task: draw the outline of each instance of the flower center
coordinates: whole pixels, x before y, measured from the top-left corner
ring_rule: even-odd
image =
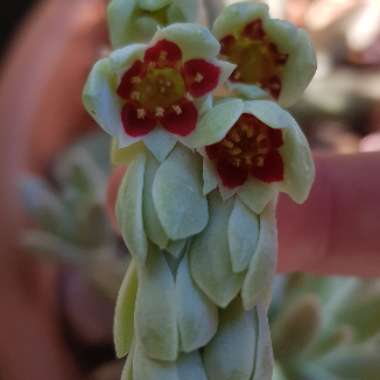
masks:
[[[228,35],[221,40],[222,49],[221,52],[226,58],[237,65],[237,66],[230,79],[232,81],[258,85],[268,91],[274,98],[278,98],[280,94],[282,85],[281,80],[283,68],[287,61],[288,55],[280,53],[276,45],[270,41],[263,28],[261,20],[255,20],[244,28],[236,38],[232,35]]]
[[[171,105],[174,104],[184,97],[186,90],[185,84],[182,76],[178,70],[171,68],[158,68],[154,67],[154,63],[150,63],[146,73],[142,77],[138,76],[132,78],[133,88],[130,95],[131,99],[135,101],[150,112],[155,112],[159,117],[162,111]]]
[[[266,182],[271,182],[281,180],[283,175],[282,159],[277,150],[283,143],[283,139],[281,130],[277,130],[269,127],[252,115],[244,113],[231,129],[223,140],[215,144],[206,147],[206,152],[210,160],[215,161],[217,169],[225,185],[229,187],[234,187],[240,185],[245,182],[249,175],[256,177]]]

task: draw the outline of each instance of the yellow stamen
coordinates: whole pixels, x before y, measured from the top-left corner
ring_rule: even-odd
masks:
[[[131,98],[134,100],[139,100],[140,98],[140,93],[137,91],[133,91],[131,94]]]
[[[234,146],[234,145],[231,141],[227,140],[223,140],[222,143],[222,145],[229,149],[233,148]]]
[[[155,112],[156,117],[163,117],[164,115],[164,108],[160,107],[156,107]]]
[[[242,153],[242,149],[241,149],[237,147],[233,149],[232,148],[231,154],[234,155],[238,155]]]
[[[233,142],[237,143],[241,141],[241,139],[238,132],[235,130],[234,130],[230,133],[230,137]]]
[[[140,108],[138,109],[137,110],[137,118],[140,119],[144,119],[146,115],[146,111],[144,109]]]
[[[180,106],[176,105],[175,105],[171,107],[173,108],[173,109],[177,115],[178,115],[182,114],[182,110]]]
[[[194,79],[195,81],[195,82],[199,83],[203,81],[204,77],[201,73],[197,72]]]
[[[138,84],[142,82],[140,81],[142,81],[140,77],[136,76],[133,76],[131,80],[132,84]]]
[[[261,156],[260,156],[256,158],[256,165],[259,167],[263,167],[264,165],[264,158]]]

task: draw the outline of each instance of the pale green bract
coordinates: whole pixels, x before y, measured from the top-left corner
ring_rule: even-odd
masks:
[[[261,20],[265,32],[271,42],[275,44],[280,52],[288,54],[288,58],[283,70],[281,77],[282,86],[278,101],[283,107],[289,107],[298,101],[313,77],[316,71],[317,64],[315,54],[309,37],[305,31],[286,21],[271,18],[269,15],[269,10],[267,5],[259,2],[249,2],[247,1],[233,4],[225,8],[215,21],[213,28],[214,35],[220,40],[227,36],[241,32],[246,25],[256,20]],[[266,92],[257,85],[240,82],[230,82],[230,88],[240,95],[249,99],[260,99],[265,97],[270,98],[269,94],[265,95]]]

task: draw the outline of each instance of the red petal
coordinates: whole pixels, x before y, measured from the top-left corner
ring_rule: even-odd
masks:
[[[271,143],[272,148],[280,148],[283,144],[284,143],[282,130],[280,129],[276,129],[270,128],[269,136]]]
[[[138,118],[138,109],[130,104],[126,104],[123,108],[121,113],[121,117],[124,129],[127,134],[132,137],[137,137],[142,136],[147,134],[154,129],[157,124],[155,118],[147,113],[144,118]]]
[[[144,62],[154,62],[158,63],[158,62],[166,64],[170,63],[172,64],[177,62],[181,60],[182,56],[182,52],[178,45],[173,42],[166,40],[160,40],[153,46],[147,49],[144,56]]]
[[[219,160],[217,163],[217,171],[220,176],[222,180],[223,185],[229,188],[233,188],[241,185],[247,180],[248,176],[248,171],[246,167],[237,167],[233,165],[230,161],[226,160]]]
[[[244,28],[243,33],[244,36],[254,40],[261,39],[265,38],[265,32],[262,25],[262,19],[258,19],[250,23]]]
[[[126,99],[127,98],[128,98],[133,88],[132,78],[137,76],[141,76],[144,70],[144,65],[142,61],[138,60],[127,70],[124,74],[117,90],[117,94],[121,97]]]
[[[198,112],[195,106],[192,102],[186,100],[182,100],[178,105],[174,105],[166,109],[165,110],[163,118],[160,120],[162,125],[166,129],[170,132],[174,134],[182,136],[186,136],[190,134],[196,127],[198,116]],[[178,107],[179,105],[181,113],[176,112],[174,107]]]
[[[229,56],[228,55],[231,50],[236,42],[236,38],[232,35],[228,35],[226,36],[220,40],[221,47],[220,54]]]
[[[284,168],[283,161],[281,156],[278,151],[274,151],[267,155],[264,159],[264,165],[261,167],[254,166],[251,170],[251,174],[255,177],[262,181],[267,183],[279,181],[282,181],[284,176]]]
[[[217,159],[220,153],[220,143],[215,143],[217,144],[210,145],[205,148],[207,154],[210,159],[213,160]]]
[[[187,88],[192,96],[197,97],[203,96],[217,87],[220,74],[220,68],[217,66],[206,61],[202,59],[194,59],[187,61],[184,65],[183,71],[185,78]]]

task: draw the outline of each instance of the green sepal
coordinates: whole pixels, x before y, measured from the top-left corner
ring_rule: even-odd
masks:
[[[159,167],[159,163],[152,155],[148,153],[147,156],[146,167],[144,179],[143,202],[143,212],[144,224],[146,232],[147,237],[160,248],[162,249],[166,247],[168,243],[168,238],[161,224],[156,212],[153,199],[153,184],[156,172]]]
[[[188,353],[198,349],[206,345],[212,338],[216,332],[218,327],[218,312],[217,308],[198,288],[191,277],[187,254],[183,259],[178,269],[176,281],[176,299],[178,326],[180,335],[181,347],[183,351]]]
[[[142,207],[143,199],[144,177],[146,162],[146,156],[140,153],[131,164],[125,174],[119,189],[116,204],[116,216],[119,227],[124,240],[131,254],[136,260],[138,265],[144,265],[146,259],[148,248],[148,243],[144,228]]]
[[[140,141],[129,146],[125,148],[119,148],[118,143],[116,138],[113,138],[111,145],[111,161],[113,165],[126,165],[133,161],[138,154],[145,151],[144,143]]]
[[[161,165],[157,171],[153,184],[153,198],[156,211],[163,227],[168,237],[172,240],[176,240],[183,239],[198,233],[204,229],[208,220],[208,208],[207,199],[202,195],[201,162],[199,157],[183,146],[177,146],[164,162]]]
[[[271,337],[266,305],[258,304],[255,309],[255,317],[257,333],[256,349],[255,362],[255,368],[251,380],[272,380],[273,374],[273,368],[274,364],[273,351]]]
[[[242,298],[244,307],[247,311],[251,309],[260,302],[268,305],[271,297],[272,282],[275,274],[277,258],[277,232],[275,214],[275,206],[272,201],[266,208],[260,216],[260,232],[256,250],[253,255],[242,287]]]
[[[169,242],[168,246],[166,247],[166,251],[170,253],[174,258],[179,259],[184,252],[186,245],[188,241],[187,239],[181,239],[183,240],[178,240]]]
[[[227,233],[228,229],[228,222],[233,205],[233,201],[223,202],[220,196],[217,192],[213,192],[209,197],[210,215],[209,223],[204,231],[195,237],[189,250],[190,264],[192,276],[196,283],[210,299],[220,307],[226,307],[237,295],[241,287],[244,276],[240,274],[233,273],[228,243]]]
[[[237,273],[247,270],[251,258],[256,249],[259,235],[259,217],[245,206],[239,199],[235,199],[234,205],[228,224],[228,239],[230,254],[231,254],[232,270]]]
[[[256,345],[256,339],[257,333],[252,312],[247,312],[242,308],[241,301],[238,297],[224,310],[220,310],[220,325],[217,333],[212,341],[205,347],[204,354],[204,362],[208,380],[250,380],[253,370]]]
[[[134,334],[134,313],[138,282],[137,273],[133,259],[129,264],[126,274],[122,282],[117,298],[114,317],[113,331],[115,351],[118,358],[122,358],[130,352],[131,347]]]
[[[139,284],[136,302],[135,313],[135,321],[136,333],[142,347],[147,356],[153,359],[168,361],[176,360],[178,354],[179,342],[176,312],[176,293],[174,280],[172,274],[163,254],[154,246],[150,244],[149,254],[146,265],[140,268],[138,273],[139,279]]]
[[[146,146],[152,153],[158,161],[162,162],[173,149],[177,141],[175,137],[162,128],[156,127],[155,129],[145,136],[144,136],[143,140]]]

